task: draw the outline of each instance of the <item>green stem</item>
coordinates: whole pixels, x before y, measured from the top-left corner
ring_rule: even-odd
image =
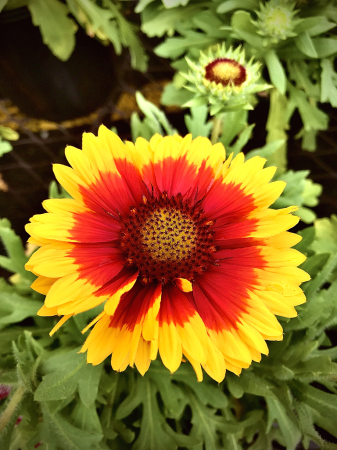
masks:
[[[20,403],[25,393],[25,389],[23,385],[20,385],[14,393],[11,398],[6,408],[3,412],[0,418],[0,433],[3,431],[9,422],[13,414]]]
[[[211,142],[213,145],[217,143],[222,130],[223,122],[223,113],[222,115],[216,116],[214,118],[213,123],[213,127],[211,137]]]
[[[279,147],[277,151],[268,157],[268,165],[276,165],[278,169],[278,173],[282,173],[286,170],[287,164],[287,142],[288,136],[286,131],[288,128],[288,115],[287,110],[288,102],[286,96],[281,94],[275,89],[273,89],[270,94],[270,101],[269,112],[266,126],[267,134],[266,142],[268,143],[282,139],[286,142]]]

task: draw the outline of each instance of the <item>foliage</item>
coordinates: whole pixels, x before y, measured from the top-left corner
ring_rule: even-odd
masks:
[[[160,56],[171,59],[176,70],[185,72],[188,68],[184,56],[193,61],[199,60],[199,51],[204,51],[209,47],[223,42],[235,46],[242,45],[248,57],[252,56],[264,65],[263,73],[281,96],[277,99],[284,102],[287,113],[287,126],[294,111],[298,110],[302,120],[303,127],[299,135],[303,139],[302,144],[305,149],[314,150],[317,131],[326,129],[328,125],[328,115],[319,108],[319,102],[327,102],[336,107],[337,79],[333,64],[337,53],[337,40],[335,34],[337,19],[337,8],[335,3],[329,1],[304,3],[282,0],[270,0],[263,3],[256,0],[236,1],[238,0],[205,2],[201,0],[190,0],[186,6],[173,2],[177,6],[163,8],[162,3],[158,0],[150,2],[140,2],[138,9],[141,13],[142,21],[141,30],[149,36],[168,36],[156,47],[155,52]],[[165,89],[162,103],[183,105],[187,101],[186,94],[179,95],[184,80],[178,71],[173,82]],[[270,116],[270,129],[274,125]]]
[[[0,125],[0,157],[6,153],[10,152],[12,150],[12,146],[8,141],[12,140],[16,140],[19,138],[19,134],[14,130],[11,129],[11,128]]]
[[[23,270],[31,248],[25,249],[5,218],[0,223],[0,235],[9,256],[0,258],[0,266],[13,273],[8,281],[1,279],[0,326],[0,384],[12,387],[9,397],[0,401],[0,446],[2,450],[32,450],[38,446],[43,450],[152,450],[197,449],[272,450],[275,441],[289,450],[295,450],[301,441],[306,450],[312,440],[322,449],[333,450],[337,447],[321,437],[322,429],[332,439],[336,436],[337,361],[336,332],[337,318],[337,216],[319,220],[299,233],[304,237],[296,247],[308,257],[302,266],[312,277],[303,287],[309,301],[297,308],[299,317],[283,321],[284,341],[269,343],[270,354],[244,371],[239,377],[228,372],[224,382],[218,385],[206,375],[203,383],[198,383],[192,368],[187,362],[171,376],[159,360],[153,362],[144,377],[130,367],[124,373],[113,373],[108,361],[97,366],[86,365],[85,355],[78,353],[83,337],[81,331],[100,310],[90,311],[70,319],[52,338],[48,334],[56,319],[36,316],[36,312],[43,303],[43,296],[28,288],[35,276]],[[321,188],[309,180],[307,171],[286,171],[275,176],[287,181],[287,187],[275,207],[283,207],[292,204],[314,206]],[[247,125],[247,110],[226,113],[217,138],[226,146],[228,153],[239,153],[249,141],[255,125]],[[133,137],[176,133],[164,113],[137,93],[138,104],[145,118],[134,115],[131,123]],[[214,120],[209,120],[207,106],[193,108],[185,116],[186,127],[193,137],[211,135]],[[282,138],[247,152],[247,159],[257,154],[267,159],[267,165],[272,164],[272,156],[283,143]],[[50,197],[63,197],[64,193],[54,181],[50,188]],[[313,212],[307,207],[303,219],[309,222],[313,220]],[[22,420],[15,426],[19,414]]]
[[[102,1],[90,0],[68,0],[64,2],[60,0],[1,0],[0,9],[12,9],[26,5],[31,14],[33,24],[39,27],[43,41],[50,49],[55,56],[64,61],[68,59],[75,48],[77,25],[70,13],[84,29],[89,36],[98,38],[104,43],[112,43],[116,54],[121,55],[123,45],[130,49],[132,67],[145,72],[147,65],[147,57],[137,35],[137,27],[126,18],[127,8],[123,5],[123,1],[106,0]]]

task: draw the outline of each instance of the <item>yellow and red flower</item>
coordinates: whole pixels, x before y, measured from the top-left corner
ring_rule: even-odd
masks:
[[[46,295],[45,304],[38,313],[43,316],[63,315],[53,332],[72,316],[105,302],[104,309],[91,325],[95,324],[81,351],[87,351],[88,363],[99,364],[110,355],[113,369],[119,371],[135,365],[143,375],[159,352],[164,365],[172,372],[176,371],[184,357],[191,362],[199,380],[203,379],[201,366],[214,380],[221,381],[227,369],[237,374],[269,352],[265,340],[282,340],[282,328],[274,316],[296,317],[295,306],[305,302],[305,297],[299,285],[310,277],[298,267],[306,257],[292,248],[301,238],[286,231],[299,221],[291,213],[296,207],[277,210],[268,209],[284,190],[284,181],[270,182],[275,172],[273,167],[263,168],[266,160],[257,156],[245,162],[243,154],[227,159],[222,144],[213,145],[206,137],[155,136],[148,142],[142,138],[125,143],[102,125],[97,136],[84,133],[82,150],[68,146],[65,154],[72,168],[54,164],[54,171],[58,180],[73,198],[46,200],[43,205],[48,212],[33,217],[27,227],[31,242],[41,247],[31,257],[25,268],[39,276],[31,287]]]

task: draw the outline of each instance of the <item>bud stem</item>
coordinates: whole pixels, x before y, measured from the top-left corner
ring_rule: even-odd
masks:
[[[223,120],[222,122],[223,114],[220,115],[214,118],[213,123],[213,127],[211,137],[211,142],[213,145],[217,143],[222,130]]]

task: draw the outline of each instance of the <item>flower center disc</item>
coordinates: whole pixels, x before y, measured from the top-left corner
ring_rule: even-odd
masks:
[[[156,279],[161,282],[166,283],[177,278],[184,278],[192,281],[195,275],[204,272],[213,261],[211,256],[216,250],[213,244],[213,233],[212,226],[214,222],[206,218],[201,207],[196,205],[192,206],[179,195],[169,198],[164,191],[159,198],[144,199],[138,207],[131,207],[129,216],[121,219],[123,225],[120,235],[120,245],[124,252],[126,266],[134,266],[139,269],[141,282],[146,284]]]
[[[246,69],[240,64],[236,61],[232,59],[224,58],[218,58],[206,66],[205,71],[205,78],[211,82],[220,83],[224,86],[226,86],[231,83],[236,86],[240,86],[246,79]]]

